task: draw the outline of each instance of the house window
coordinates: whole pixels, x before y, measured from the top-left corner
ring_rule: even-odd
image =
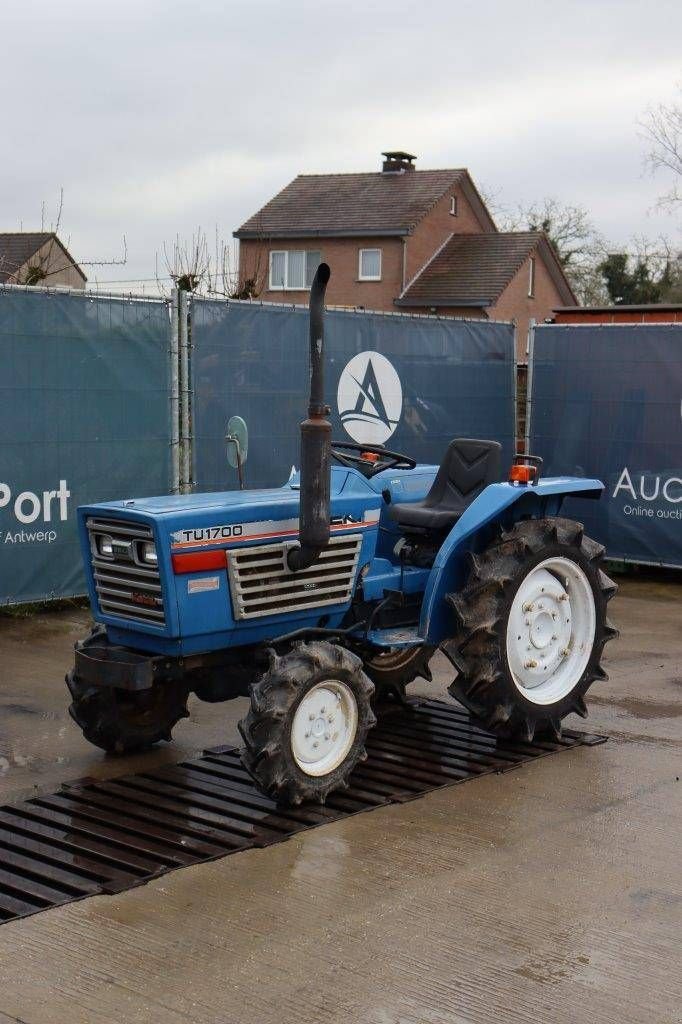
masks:
[[[457,216],[457,198],[454,194],[450,198],[450,215]]]
[[[269,290],[309,290],[321,258],[321,251],[289,250],[270,251],[269,270]]]
[[[534,297],[535,291],[535,257],[531,256],[529,262],[529,276],[528,297]]]
[[[381,273],[382,249],[359,249],[359,280],[364,281],[377,281],[381,280]]]

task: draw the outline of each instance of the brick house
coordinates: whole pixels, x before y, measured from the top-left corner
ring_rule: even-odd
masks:
[[[54,232],[0,232],[0,283],[59,286],[84,289],[87,281],[86,276]]]
[[[314,270],[322,258],[333,268],[327,295],[329,304],[384,311],[407,311],[515,321],[517,328],[517,359],[525,361],[529,321],[542,321],[559,305],[574,305],[577,301],[551,244],[541,232],[500,233],[466,169],[416,170],[413,155],[402,152],[385,152],[381,172],[298,176],[233,234],[240,242],[239,275],[242,292],[268,301],[304,304]]]

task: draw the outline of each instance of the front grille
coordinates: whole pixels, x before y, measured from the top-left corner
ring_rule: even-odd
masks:
[[[350,600],[362,541],[362,534],[334,536],[310,569],[294,573],[287,566],[287,553],[292,544],[280,543],[247,548],[240,551],[230,550],[228,558],[228,569],[235,619],[245,619],[345,603]]]
[[[166,625],[160,578],[158,567],[142,563],[139,554],[142,543],[154,540],[152,529],[141,524],[115,520],[90,518],[86,523],[90,539],[91,561],[100,610],[104,614],[160,626]],[[118,542],[112,557],[103,557],[100,553],[100,541],[104,536]]]

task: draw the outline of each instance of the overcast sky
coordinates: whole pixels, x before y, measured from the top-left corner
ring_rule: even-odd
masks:
[[[681,242],[679,219],[649,212],[667,182],[644,175],[636,122],[648,105],[671,99],[682,76],[682,4],[675,0],[521,3],[444,0],[357,2],[186,0],[20,0],[2,0],[0,63],[3,90],[0,177],[0,230],[40,229],[42,201],[53,219],[61,186],[65,190],[61,233],[78,261],[120,256],[124,233],[128,243],[127,266],[85,268],[92,281],[154,278],[156,253],[177,235],[189,237],[198,225],[229,240],[235,228],[299,172],[378,170],[381,149],[405,149],[418,155],[418,168],[467,166],[475,180],[511,207],[549,196],[587,207],[599,229],[615,244],[623,244],[634,234],[665,234]]]

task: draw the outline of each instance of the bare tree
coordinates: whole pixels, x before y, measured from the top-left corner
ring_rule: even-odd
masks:
[[[519,205],[511,210],[502,205],[498,192],[487,192],[484,197],[502,231],[544,231],[550,241],[579,300],[586,305],[608,304],[613,300],[607,280],[613,278],[613,268],[617,264],[622,275],[629,280],[646,279],[657,298],[649,301],[675,301],[682,287],[681,272],[682,253],[669,239],[662,235],[654,239],[635,235],[625,247],[615,247],[607,242],[591,221],[588,211],[577,205],[565,204],[555,198],[546,198],[527,207]]]
[[[64,196],[63,186],[60,191],[55,220],[49,226],[50,239],[30,258],[25,269],[17,267],[14,276],[15,283],[34,286],[45,283],[52,277],[69,268],[71,264],[66,258],[57,237],[60,229],[63,210]],[[41,205],[41,233],[46,232],[46,204],[44,200]]]
[[[675,210],[682,204],[682,83],[677,86],[678,99],[668,104],[662,103],[648,109],[643,119],[638,122],[640,133],[650,147],[645,157],[645,163],[653,175],[661,171],[672,176],[672,182],[668,190],[659,197],[657,205],[660,209]]]
[[[55,219],[49,223],[48,239],[29,260],[25,269],[21,267],[11,268],[10,278],[14,283],[32,286],[49,283],[50,279],[75,265],[59,238],[64,204],[64,191],[62,186],[60,192]],[[126,265],[127,261],[127,242],[124,234],[123,239],[123,257],[119,258],[97,260],[79,261],[78,266]],[[41,205],[41,233],[46,233],[46,204],[44,200]],[[67,239],[66,247],[70,246],[70,239]]]
[[[585,304],[597,304],[607,299],[604,283],[597,269],[607,254],[607,248],[603,237],[594,225],[587,210],[581,206],[563,203],[555,197],[548,197],[527,207],[519,205],[511,210],[501,204],[495,195],[489,203],[502,231],[543,231],[555,250],[558,258],[578,298]]]
[[[265,283],[267,270],[267,251],[264,245],[258,245],[248,267],[242,275],[240,271],[234,247],[223,241],[216,226],[214,245],[212,253],[205,232],[200,226],[193,235],[191,241],[183,240],[178,235],[170,250],[164,242],[161,249],[167,275],[179,289],[196,293],[236,299],[255,299],[262,291]],[[162,290],[162,279],[158,272],[158,258],[157,254],[157,282]]]
[[[212,267],[206,233],[199,227],[192,237],[191,242],[181,239],[177,235],[170,251],[164,241],[162,248],[163,257],[168,276],[180,291],[200,292],[209,290]],[[160,283],[158,273],[158,256],[157,259],[157,279]]]

